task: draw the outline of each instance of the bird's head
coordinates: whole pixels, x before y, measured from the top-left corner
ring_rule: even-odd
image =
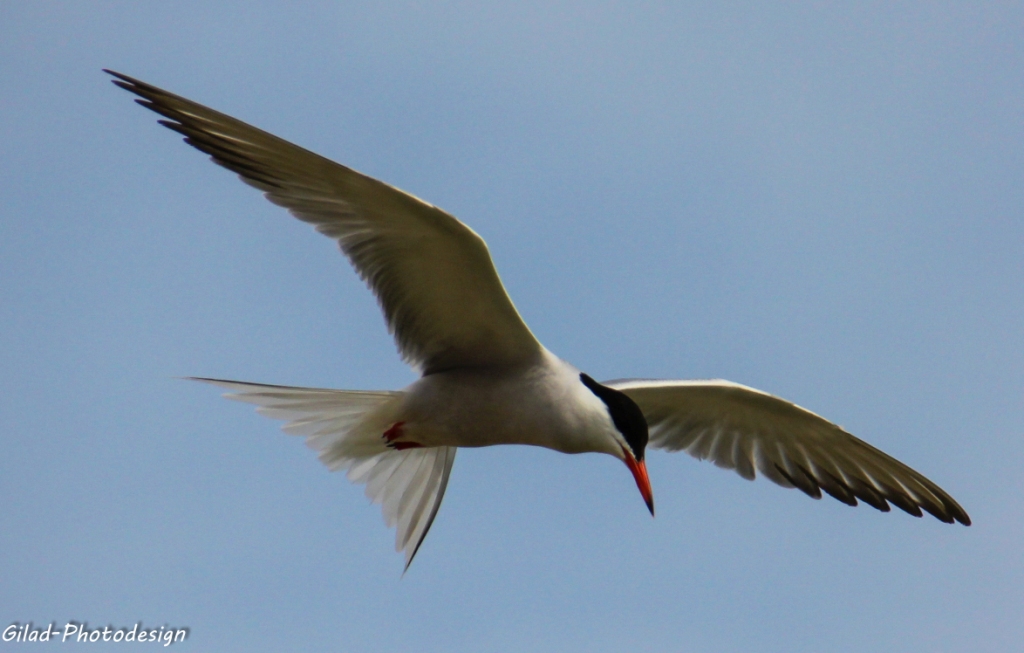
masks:
[[[622,458],[634,477],[638,488],[653,517],[654,513],[653,495],[645,461],[645,450],[649,436],[647,422],[641,410],[633,400],[624,393],[599,383],[585,373],[580,373],[580,379],[585,386],[605,404],[617,432],[617,442],[622,452]]]

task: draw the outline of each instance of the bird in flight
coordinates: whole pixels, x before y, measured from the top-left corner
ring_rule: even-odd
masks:
[[[158,122],[184,136],[184,140],[292,214],[335,241],[376,296],[402,358],[422,375],[401,391],[356,391],[282,386],[204,378],[195,379],[228,389],[227,397],[255,405],[262,415],[286,421],[284,432],[302,436],[331,470],[347,470],[349,480],[365,485],[366,496],[381,506],[388,527],[396,526],[396,550],[403,553],[407,570],[439,510],[458,448],[511,444],[534,445],[565,453],[599,452],[625,462],[652,516],[655,504],[645,461],[646,448],[683,451],[752,480],[758,472],[782,487],[795,487],[817,500],[823,492],[853,507],[860,500],[881,511],[890,511],[890,503],[919,518],[924,510],[943,522],[970,525],[970,517],[950,495],[919,473],[812,412],[759,390],[723,380],[619,380],[600,383],[550,352],[532,334],[505,291],[482,238],[452,215],[418,198],[221,113],[128,76],[106,69],[116,85],[140,97],[135,101],[165,118]]]

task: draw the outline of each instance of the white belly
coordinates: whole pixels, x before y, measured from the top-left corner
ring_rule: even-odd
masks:
[[[408,387],[399,413],[406,439],[427,446],[479,447],[501,444],[524,444],[544,447],[567,453],[602,452],[618,455],[610,430],[614,428],[604,404],[579,381],[579,371],[546,352],[542,363],[513,369],[497,368],[465,369],[428,375]]]

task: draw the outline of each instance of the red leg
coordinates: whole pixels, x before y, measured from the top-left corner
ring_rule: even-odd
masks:
[[[402,428],[406,422],[400,421],[394,424],[382,434],[382,438],[386,440],[386,446],[399,451],[412,448],[418,448],[423,446],[421,444],[413,442],[397,442],[396,440],[404,435]]]
[[[402,428],[406,422],[400,421],[395,423],[382,434],[382,436],[388,443],[392,443],[402,435]]]

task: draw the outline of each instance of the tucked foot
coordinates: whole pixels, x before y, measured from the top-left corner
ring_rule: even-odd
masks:
[[[395,442],[386,444],[388,447],[399,451],[407,449],[416,448],[421,448],[423,445],[413,442]]]
[[[413,442],[401,442],[397,440],[404,435],[402,428],[406,422],[400,421],[394,424],[383,433],[382,437],[386,442],[386,446],[399,451],[412,448],[419,448],[423,445]]]
[[[406,422],[400,421],[395,423],[382,434],[382,438],[386,440],[390,444],[402,436],[402,428]]]

